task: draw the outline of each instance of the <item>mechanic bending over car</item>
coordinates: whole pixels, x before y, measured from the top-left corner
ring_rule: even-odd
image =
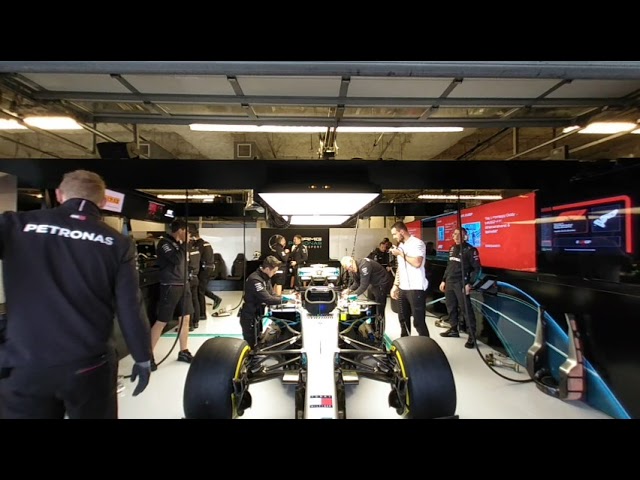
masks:
[[[116,315],[124,338],[134,360],[131,381],[138,380],[133,396],[145,390],[150,378],[151,345],[149,323],[140,294],[135,245],[131,239],[103,222],[100,209],[106,204],[104,180],[95,172],[76,170],[65,174],[56,192],[59,207],[23,212],[6,212],[0,215],[0,257],[3,261],[7,317],[5,337],[0,339],[0,383],[0,418],[39,418],[62,419],[67,415],[71,419],[117,419],[117,393],[118,358],[111,340]]]
[[[376,261],[366,258],[356,261],[352,256],[346,256],[341,259],[341,266],[351,274],[351,282],[346,290],[341,291],[344,298],[349,295],[360,295],[364,293],[368,290],[371,294],[374,302],[380,304],[379,314],[384,320],[387,298],[393,285],[393,278],[390,277],[385,267]]]
[[[265,258],[257,270],[249,275],[245,283],[245,289],[244,302],[239,311],[240,323],[244,340],[248,343],[251,348],[254,348],[262,331],[262,323],[263,305],[277,305],[282,303],[282,296],[274,294],[271,280],[283,263],[275,257],[271,255]]]

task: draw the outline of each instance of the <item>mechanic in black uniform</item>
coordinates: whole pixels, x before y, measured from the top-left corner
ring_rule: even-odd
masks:
[[[103,222],[100,210],[105,204],[105,183],[98,174],[84,170],[77,170],[65,174],[56,192],[56,198],[61,205],[52,209],[2,213],[0,217],[0,257],[3,261],[7,322],[4,343],[0,338],[0,367],[4,377],[0,382],[0,418],[64,418],[65,414],[72,419],[117,418],[117,387],[118,359],[111,339],[116,316],[134,362],[131,381],[139,380],[132,395],[137,396],[146,388],[150,377],[151,344],[148,319],[141,299],[134,242]]]
[[[388,251],[388,245],[386,241],[381,241],[378,247],[372,251],[366,257],[377,262],[385,267],[389,265],[390,261],[390,257],[392,257]]]
[[[351,274],[352,281],[347,289],[343,290],[343,296],[354,295],[361,295],[369,289],[374,302],[380,304],[378,312],[384,320],[387,298],[393,285],[393,279],[389,275],[385,267],[374,261],[368,258],[364,258],[359,261],[350,256],[346,256],[341,259],[341,264],[345,270]]]
[[[189,329],[190,331],[199,327],[200,313],[200,307],[198,295],[199,289],[199,274],[201,267],[201,253],[193,237],[191,236],[194,229],[197,231],[195,225],[190,223],[188,227],[190,235],[190,238],[188,243],[189,263],[188,267],[189,283],[190,290],[193,308],[193,315],[191,316]]]
[[[245,283],[245,289],[244,302],[239,312],[240,322],[242,329],[244,339],[253,349],[262,331],[262,321],[263,305],[276,305],[282,303],[282,297],[274,294],[271,282],[272,278],[281,267],[282,263],[275,257],[270,255],[265,258],[258,269],[249,275]]]
[[[196,318],[199,320],[207,320],[205,296],[213,299],[213,310],[217,309],[222,302],[221,298],[208,289],[208,285],[215,273],[216,267],[214,261],[214,253],[212,245],[200,237],[198,227],[194,224],[189,224],[189,232],[194,244],[200,252],[200,256],[201,264],[198,276],[199,285],[197,298],[199,306],[199,314]]]
[[[302,242],[302,235],[296,234],[293,238],[293,244],[289,258],[291,269],[291,275],[290,288],[300,287],[301,283],[298,276],[298,268],[305,266],[308,259],[308,249]]]
[[[445,293],[445,302],[449,317],[450,328],[439,335],[446,337],[459,337],[458,324],[458,308],[462,309],[467,319],[469,334],[465,347],[470,348],[475,347],[476,327],[476,321],[470,298],[471,287],[481,273],[481,267],[478,250],[467,242],[468,236],[465,228],[455,229],[452,236],[455,243],[450,249],[448,262],[439,289]],[[461,232],[465,240],[461,244]],[[463,266],[464,268],[464,280],[463,277]]]
[[[286,275],[285,270],[287,267],[289,259],[289,250],[286,246],[286,240],[284,236],[276,234],[273,248],[274,254],[273,254],[282,264],[272,279],[273,288],[276,295],[281,295],[285,283]]]
[[[180,318],[178,326],[180,330],[178,334],[179,338],[180,349],[178,360],[188,363],[192,362],[192,355],[188,349],[189,319],[193,311],[193,307],[189,285],[187,262],[187,245],[188,241],[187,224],[183,219],[176,219],[170,224],[171,234],[162,234],[157,246],[158,265],[160,269],[160,291],[158,303],[158,313],[157,320],[151,328],[151,344],[153,350],[164,331],[167,323],[173,319],[176,312]],[[152,369],[155,369],[155,362],[152,358]]]

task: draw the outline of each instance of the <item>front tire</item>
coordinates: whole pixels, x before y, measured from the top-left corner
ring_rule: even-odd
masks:
[[[207,340],[198,350],[191,363],[186,378],[183,397],[183,405],[186,419],[230,419],[239,416],[243,413],[243,407],[239,405],[234,391],[233,380],[240,380],[242,367],[251,349],[244,339],[224,337],[216,337]]]
[[[446,356],[440,347],[433,339],[423,336],[407,336],[394,340],[391,350],[395,357],[403,377],[408,378],[405,398],[401,398],[404,404],[403,416],[416,419],[426,419],[450,417],[454,416],[457,404],[456,388],[452,371]]]

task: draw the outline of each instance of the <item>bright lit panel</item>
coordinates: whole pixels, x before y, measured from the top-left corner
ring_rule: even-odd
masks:
[[[327,215],[314,216],[314,215],[295,215],[291,217],[290,225],[340,225],[351,217],[348,215],[339,216]]]
[[[436,133],[459,132],[465,130],[461,127],[394,127],[372,126],[368,126],[364,127],[337,127],[337,133]]]
[[[73,119],[69,117],[26,117],[23,122],[31,126],[45,130],[82,130],[82,127]]]
[[[612,134],[619,133],[632,130],[636,128],[637,124],[629,122],[596,122],[590,124],[586,127],[578,132],[580,134]]]
[[[0,130],[13,130],[26,129],[28,128],[20,124],[15,120],[7,119],[0,119]]]
[[[319,133],[326,132],[327,127],[303,126],[262,125],[231,125],[209,124],[191,124],[189,128],[193,131],[226,132],[239,132],[262,133]]]
[[[339,193],[319,192],[317,193],[259,193],[260,197],[274,210],[280,215],[345,215],[350,216],[356,213],[379,196],[379,193]]]

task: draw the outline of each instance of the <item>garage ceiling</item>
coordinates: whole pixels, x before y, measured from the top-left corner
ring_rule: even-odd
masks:
[[[35,115],[66,115],[75,118],[84,129],[70,131],[0,130],[0,158],[46,158],[91,159],[100,158],[96,142],[131,142],[140,148],[142,158],[194,160],[237,160],[240,153],[261,161],[278,160],[438,160],[619,159],[640,157],[640,135],[628,133],[598,134],[563,133],[564,128],[576,125],[583,127],[593,121],[625,121],[637,123],[640,118],[640,62],[158,62],[0,61],[0,118],[19,120]],[[308,126],[322,127],[318,133],[231,133],[192,131],[188,125],[194,124]],[[461,127],[463,131],[431,133],[342,133],[339,127]]]

